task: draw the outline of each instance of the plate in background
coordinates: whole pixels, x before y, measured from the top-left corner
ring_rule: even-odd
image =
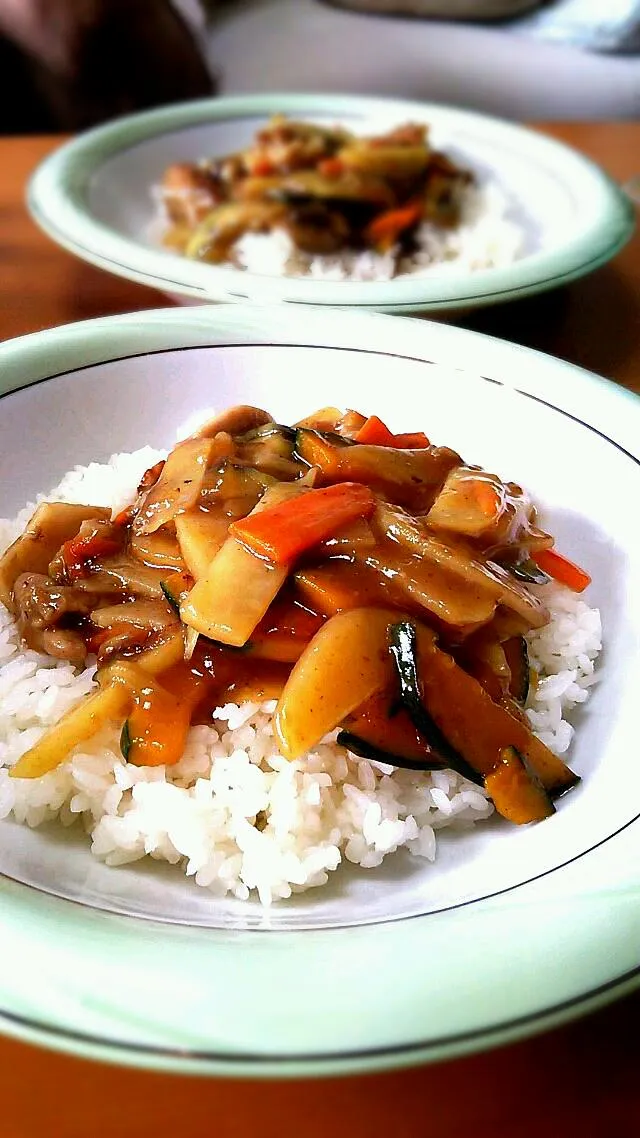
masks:
[[[83,259],[109,271],[187,300],[282,302],[366,308],[397,313],[431,312],[473,308],[544,291],[585,275],[612,258],[631,236],[636,219],[629,199],[600,168],[575,151],[539,133],[496,118],[434,104],[351,96],[277,94],[240,96],[179,104],[123,118],[81,135],[46,158],[30,180],[28,202],[33,218],[53,239]],[[433,141],[476,172],[480,183],[495,182],[508,200],[508,216],[523,228],[525,254],[511,265],[470,272],[461,269],[423,278],[406,276],[387,282],[349,282],[270,276],[194,262],[161,248],[153,235],[156,204],[151,192],[168,164],[228,153],[247,145],[260,125],[274,112],[327,123],[345,123],[357,133],[372,133],[409,120],[431,124]]]

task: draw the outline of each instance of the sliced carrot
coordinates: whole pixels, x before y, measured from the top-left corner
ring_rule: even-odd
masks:
[[[554,548],[532,552],[531,557],[541,569],[560,583],[564,584],[576,592],[583,592],[591,582],[591,578],[587,572],[556,551]]]
[[[423,432],[412,432],[393,434],[385,424],[378,416],[372,415],[364,423],[355,437],[355,441],[359,444],[373,445],[391,447],[399,449],[427,449],[430,445],[430,441]]]
[[[376,506],[376,498],[370,489],[362,484],[346,482],[319,489],[312,489],[306,493],[232,523],[228,532],[253,553],[278,565],[290,564],[301,553],[324,540],[346,523],[360,517],[369,517]]]
[[[149,638],[149,630],[135,626],[124,620],[109,627],[101,629],[91,635],[87,642],[87,646],[89,651],[97,654],[102,645],[113,637],[122,634],[126,634],[130,645],[143,645]]]
[[[340,177],[344,172],[345,168],[343,162],[338,158],[334,157],[325,159],[319,162],[317,168],[319,173],[324,177],[332,179]]]
[[[394,446],[394,436],[390,430],[378,416],[373,415],[368,417],[356,436],[356,442],[360,444],[384,446]]]
[[[388,210],[378,215],[367,227],[365,231],[365,236],[374,246],[382,243],[388,246],[394,243],[400,233],[416,223],[422,215],[422,202],[411,202],[405,206]]]
[[[135,505],[132,504],[126,507],[117,514],[112,520],[112,524],[118,526],[126,526],[131,522],[135,514]]]
[[[474,497],[482,513],[490,520],[496,518],[500,512],[501,504],[501,497],[497,486],[483,478],[476,478],[472,484]]]
[[[84,538],[74,538],[67,542],[64,547],[68,554],[70,561],[74,563],[91,559],[101,556],[105,556],[119,549],[120,543],[113,539],[104,537],[98,533]]]
[[[269,159],[262,157],[255,160],[252,165],[251,174],[257,177],[268,177],[269,175],[273,174],[275,169],[273,164]]]
[[[409,432],[397,434],[393,436],[394,441],[393,446],[399,449],[426,449],[431,445],[430,441],[424,432]]]
[[[120,542],[103,536],[99,534],[93,534],[84,538],[78,537],[71,539],[63,544],[61,551],[68,577],[72,582],[87,575],[87,563],[95,558],[112,554],[120,550]]]
[[[261,621],[257,626],[244,650],[245,654],[252,657],[289,663],[294,663],[300,656],[309,642],[325,621],[325,617],[316,615],[292,599],[290,595],[276,598]]]

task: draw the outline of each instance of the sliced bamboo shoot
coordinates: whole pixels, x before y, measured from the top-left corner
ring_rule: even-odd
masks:
[[[288,566],[276,567],[252,554],[233,538],[228,538],[212,562],[206,575],[198,580],[185,602],[181,605],[180,615],[183,622],[208,638],[237,647],[244,645],[272,602],[287,578]]]
[[[97,608],[91,612],[90,617],[93,624],[100,628],[108,628],[119,623],[124,622],[140,628],[156,631],[162,630],[176,620],[175,614],[167,603],[149,599],[132,601],[125,604],[121,603]]]
[[[230,518],[218,507],[206,512],[196,509],[187,512],[175,518],[177,537],[184,560],[196,581],[205,576],[213,560],[226,540]]]
[[[393,671],[387,636],[388,627],[397,617],[397,612],[383,609],[359,608],[336,614],[316,634],[292,670],[276,709],[275,731],[283,756],[293,760],[314,746],[366,700],[391,682]]]
[[[142,651],[135,656],[135,661],[137,665],[150,675],[159,675],[180,662],[186,656],[185,628],[177,621],[149,640]]]
[[[55,769],[67,758],[72,750],[98,732],[106,723],[125,719],[131,705],[131,694],[124,686],[108,685],[91,694],[69,711],[31,748],[23,755],[9,772],[12,778],[38,778]]]
[[[178,515],[194,506],[199,497],[207,467],[214,457],[227,457],[219,451],[224,448],[219,440],[228,438],[227,451],[233,446],[229,437],[220,435],[218,439],[189,439],[177,445],[168,456],[158,480],[150,489],[140,511],[134,520],[132,529],[135,535],[151,534],[174,519]]]
[[[180,615],[183,622],[209,638],[236,647],[244,645],[272,602],[287,578],[289,569],[287,565],[276,567],[245,549],[234,537],[228,537],[211,563],[207,572],[196,583],[190,594],[180,607]],[[255,508],[257,512],[304,492],[304,488],[295,484],[277,484],[267,490]]]
[[[185,570],[186,566],[175,534],[168,529],[160,529],[152,533],[146,534],[138,534],[132,533],[129,544],[129,552],[134,558],[151,567],[168,568],[181,572]]]
[[[374,524],[394,545],[404,547],[422,560],[427,565],[447,572],[457,591],[459,585],[471,586],[476,592],[491,596],[494,602],[505,606],[520,618],[525,630],[544,625],[550,616],[543,603],[499,565],[479,559],[464,543],[459,543],[454,539],[446,540],[428,530],[422,520],[381,501],[372,520]]]
[[[106,508],[55,502],[49,502],[38,506],[22,535],[8,548],[0,560],[0,601],[11,610],[13,587],[18,576],[26,572],[46,574],[50,563],[64,542],[76,536],[83,521],[95,519],[106,521],[110,519],[111,511]]]

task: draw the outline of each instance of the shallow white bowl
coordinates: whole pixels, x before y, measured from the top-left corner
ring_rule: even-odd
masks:
[[[322,404],[337,403],[377,412],[395,429],[424,427],[433,439],[531,488],[560,547],[594,575],[587,599],[602,608],[605,642],[600,681],[582,715],[569,759],[584,781],[559,803],[556,815],[539,826],[518,828],[493,820],[468,834],[443,835],[436,865],[399,855],[374,872],[340,868],[327,886],[265,912],[255,903],[215,899],[173,870],[150,863],[111,870],[92,859],[82,835],[45,828],[32,832],[7,819],[0,824],[0,942],[12,968],[0,970],[0,1025],[5,1031],[80,1053],[170,1069],[276,1074],[365,1069],[447,1056],[519,1037],[595,1006],[638,983],[640,770],[637,760],[637,693],[640,683],[640,540],[635,516],[640,487],[640,401],[619,388],[558,360],[446,325],[363,314],[306,312],[303,330],[296,309],[229,306],[152,312],[77,324],[0,345],[0,479],[3,515],[11,515],[35,494],[56,484],[67,468],[145,445],[170,446],[178,424],[200,408],[242,401],[264,404],[286,422]]]
[[[575,151],[543,135],[502,120],[432,104],[347,96],[273,94],[222,98],[178,105],[120,119],[76,138],[44,161],[31,180],[27,198],[33,217],[52,238],[83,259],[119,275],[150,285],[178,297],[211,301],[248,299],[252,301],[364,307],[388,312],[407,313],[477,307],[546,290],[580,277],[609,260],[628,240],[636,223],[630,201],[602,170]],[[406,276],[387,282],[341,282],[269,276],[194,262],[163,249],[151,237],[156,206],[151,192],[169,163],[228,153],[247,145],[265,119],[276,112],[327,123],[342,122],[359,133],[372,133],[409,120],[431,124],[433,141],[476,172],[480,182],[496,182],[506,196],[509,216],[524,229],[524,255],[511,265],[469,273],[465,270],[422,278]]]

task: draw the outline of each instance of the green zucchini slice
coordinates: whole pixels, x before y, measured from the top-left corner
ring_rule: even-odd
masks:
[[[527,644],[524,636],[517,636],[504,641],[502,645],[506,660],[510,670],[509,693],[517,703],[524,706],[528,697],[530,685],[530,667]]]
[[[422,702],[418,673],[417,652],[417,638],[415,626],[409,619],[389,626],[389,644],[400,686],[400,699],[418,730],[424,737],[432,751],[442,759],[442,766],[449,767],[477,785],[484,785],[483,778],[450,743],[427,711]]]
[[[445,762],[423,760],[402,756],[388,752],[355,734],[342,729],[337,736],[337,743],[343,746],[353,753],[363,758],[401,768],[425,772],[444,769]]]
[[[528,559],[508,566],[509,571],[519,580],[531,584],[541,585],[549,583],[551,579],[532,559]]]
[[[522,754],[513,745],[503,749],[500,754],[500,760],[494,769],[486,776],[485,785],[499,814],[510,822],[517,824],[526,824],[541,821],[555,813],[555,808],[543,785]]]

